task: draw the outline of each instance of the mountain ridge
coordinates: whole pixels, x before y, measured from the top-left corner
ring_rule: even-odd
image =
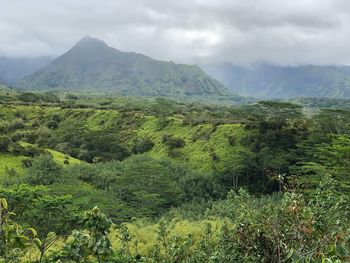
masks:
[[[0,76],[5,84],[11,85],[23,78],[33,73],[37,70],[47,65],[52,61],[52,57],[33,57],[35,58],[23,57],[14,58],[8,57],[0,57]]]
[[[22,80],[16,83],[16,87],[26,90],[79,90],[111,92],[115,92],[121,95],[154,96],[173,96],[177,97],[200,96],[225,96],[229,95],[229,91],[218,81],[208,75],[201,69],[197,66],[193,65],[176,64],[172,62],[161,61],[153,59],[144,55],[131,52],[123,52],[109,46],[103,41],[89,37],[84,37],[69,50],[61,56],[54,60],[47,66],[26,77]]]
[[[220,64],[218,65],[205,65],[203,67],[207,73],[213,76],[227,86],[231,90],[245,96],[252,96],[260,98],[282,98],[305,97],[311,97],[346,98],[350,98],[350,66],[342,65],[328,65],[324,66],[314,65],[286,66],[279,66],[268,64],[259,64],[248,67],[238,66],[230,64]]]

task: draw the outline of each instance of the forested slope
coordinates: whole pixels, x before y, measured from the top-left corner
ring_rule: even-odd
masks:
[[[311,109],[285,102],[262,101],[256,104],[237,107],[194,103],[179,103],[163,99],[144,99],[83,95],[44,93],[38,94],[3,91],[0,109],[0,168],[1,178],[0,197],[4,198],[1,205],[6,231],[16,224],[19,232],[5,232],[13,239],[19,234],[24,246],[20,248],[8,241],[0,244],[0,256],[15,250],[11,256],[21,260],[35,259],[44,262],[55,262],[59,260],[66,262],[131,262],[268,262],[333,259],[348,260],[349,194],[350,112],[344,109]],[[33,226],[38,232],[26,231]]]

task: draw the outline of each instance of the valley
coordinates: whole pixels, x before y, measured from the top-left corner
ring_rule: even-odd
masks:
[[[162,98],[140,98],[59,92],[33,93],[16,91],[4,88],[1,92],[0,119],[0,196],[6,198],[8,205],[5,211],[14,211],[17,215],[12,217],[24,227],[35,227],[38,234],[34,237],[43,240],[33,247],[34,240],[27,234],[27,249],[23,250],[22,259],[34,258],[38,260],[75,262],[93,256],[93,252],[80,250],[75,254],[75,246],[86,246],[95,238],[90,224],[96,224],[103,232],[99,238],[106,240],[105,247],[98,247],[99,256],[114,262],[150,262],[155,259],[168,261],[180,257],[182,262],[190,262],[200,256],[200,262],[204,262],[215,253],[220,262],[231,262],[232,252],[225,246],[242,242],[243,246],[234,247],[235,260],[246,260],[237,248],[247,250],[252,262],[263,257],[256,254],[267,241],[276,242],[275,237],[269,234],[275,231],[295,237],[300,236],[321,240],[326,234],[329,239],[324,244],[327,248],[346,249],[346,234],[341,230],[348,225],[348,201],[350,190],[349,168],[350,124],[346,101],[328,100],[328,108],[320,108],[317,103],[324,106],[326,101],[306,101],[305,106],[279,101],[262,101],[237,106],[195,102],[178,102]],[[282,252],[301,260],[303,251],[323,249],[310,240],[291,241],[287,235],[283,242],[289,246]],[[302,226],[309,223],[314,230],[310,233],[294,227],[296,222]],[[343,220],[339,226],[333,226],[329,213]],[[261,247],[251,249],[248,237]],[[284,228],[274,231],[275,219]],[[336,236],[329,236],[328,231],[339,229]],[[259,233],[262,228],[265,232],[263,242]],[[79,240],[81,233],[87,233],[85,239]],[[279,222],[281,214],[287,221]],[[316,231],[317,224],[325,227]],[[299,209],[294,214],[289,209]],[[10,226],[14,221],[5,221]]]

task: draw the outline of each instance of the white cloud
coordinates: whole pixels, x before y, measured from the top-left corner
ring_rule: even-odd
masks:
[[[58,55],[64,52],[85,35],[96,37],[121,50],[138,52],[160,59],[191,63],[203,58],[213,61],[225,61],[244,64],[264,61],[280,64],[350,64],[350,54],[348,50],[350,43],[350,1],[345,0],[193,0],[70,0],[0,0],[0,55],[19,56]]]

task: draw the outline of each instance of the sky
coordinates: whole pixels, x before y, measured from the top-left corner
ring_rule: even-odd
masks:
[[[65,52],[84,36],[89,36],[103,40],[109,45],[123,51],[133,51],[158,59],[183,63],[218,63],[225,62],[248,65],[259,62],[264,62],[281,65],[318,64],[350,64],[350,0],[0,0],[0,56],[19,57],[58,56]]]

